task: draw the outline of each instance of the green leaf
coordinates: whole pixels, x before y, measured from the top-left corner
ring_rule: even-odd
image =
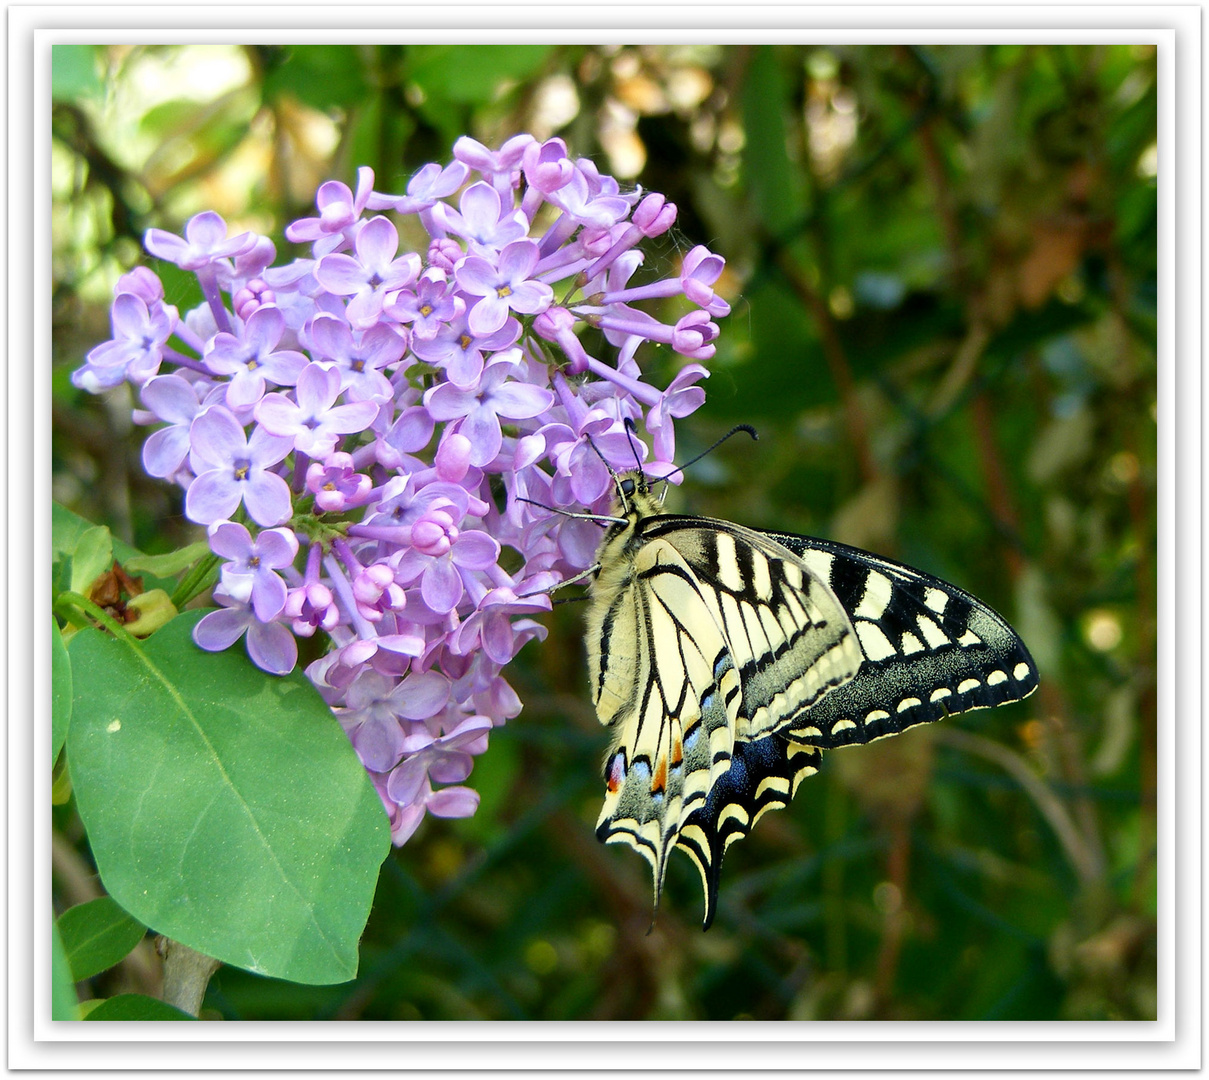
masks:
[[[178,550],[158,555],[141,555],[125,560],[123,565],[128,572],[147,572],[161,578],[170,577],[179,573],[210,553],[210,549],[207,541],[199,541]]]
[[[53,560],[52,581],[55,595],[71,588],[74,573],[75,553],[86,534],[99,527],[57,503],[52,503],[52,544]],[[111,537],[112,557],[125,566],[132,562],[148,559],[138,549],[116,537]],[[170,593],[176,583],[170,578],[162,578],[149,571],[140,571],[145,590],[160,588]],[[98,573],[110,568],[107,563]],[[177,269],[166,263],[172,271]]]
[[[491,102],[505,84],[532,76],[542,68],[553,46],[536,44],[436,44],[432,45],[412,45],[408,51],[407,77],[424,91],[427,97],[458,104],[479,105]]]
[[[115,965],[125,958],[144,937],[147,928],[128,914],[110,897],[102,897],[67,909],[59,918],[58,925],[74,981],[79,982]]]
[[[389,848],[388,824],[378,796],[331,711],[300,672],[278,679],[256,669],[239,648],[215,655],[198,650],[189,634],[203,612],[189,612],[173,620],[144,644],[90,630],[76,634],[69,647],[76,682],[67,754],[78,806],[101,877],[108,892],[131,914],[156,930],[220,960],[262,974],[311,984],[340,983],[356,976],[358,940],[368,915],[379,867]]]
[[[799,218],[802,209],[801,168],[791,161],[786,153],[786,116],[788,93],[776,51],[770,46],[760,46],[754,53],[743,88],[742,99],[746,142],[744,150],[744,172],[760,219],[767,234],[778,235]]]
[[[70,590],[86,596],[92,583],[103,573],[111,567],[113,559],[113,545],[109,530],[103,526],[94,526],[80,536],[72,553],[70,584]]]
[[[83,533],[94,527],[92,523],[57,503],[52,503],[52,550],[55,560],[71,554],[75,549]]]
[[[196,1018],[160,1000],[140,994],[122,994],[105,1000],[89,1012],[83,1019],[90,1021],[194,1021]]]
[[[52,922],[52,1020],[80,1020],[78,1003],[71,971],[57,925]]]
[[[366,68],[362,46],[294,45],[288,48],[286,59],[267,73],[264,82],[265,98],[271,101],[284,94],[291,95],[303,103],[321,111],[327,111],[334,107],[356,107],[372,93],[366,78]]]
[[[51,650],[52,674],[52,766],[57,759],[65,741],[71,716],[72,696],[72,673],[70,660],[58,625],[52,620],[53,639]]]
[[[57,101],[77,102],[82,98],[100,98],[103,88],[97,73],[96,58],[97,45],[80,43],[52,45],[52,65],[51,74],[52,98]]]

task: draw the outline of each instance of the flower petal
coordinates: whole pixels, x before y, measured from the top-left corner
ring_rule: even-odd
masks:
[[[225,650],[235,643],[248,627],[251,620],[250,612],[244,607],[219,608],[207,614],[195,625],[192,636],[196,644],[204,650],[213,652]]]
[[[409,674],[392,694],[392,699],[400,715],[407,719],[420,720],[434,716],[446,706],[450,697],[450,681],[438,671],[431,671]]]
[[[140,396],[144,404],[161,420],[175,424],[188,424],[199,410],[198,400],[192,386],[183,378],[177,375],[164,375],[151,379],[141,389]]]
[[[402,756],[403,731],[393,717],[374,715],[364,721],[351,734],[350,738],[361,761],[369,769],[376,772],[387,772],[394,768]],[[421,769],[420,781],[424,774]]]
[[[392,770],[386,784],[388,795],[399,804],[405,806],[413,802],[420,793],[427,780],[428,755],[421,753],[408,758]]]
[[[550,408],[554,403],[554,396],[551,391],[533,384],[515,381],[502,384],[491,391],[490,402],[493,409],[500,416],[512,419],[523,419],[535,417]]]
[[[484,570],[494,564],[499,557],[501,550],[499,542],[487,533],[479,530],[468,530],[461,533],[449,556],[457,566],[470,570]]]
[[[447,555],[430,561],[421,578],[421,595],[426,605],[435,613],[443,613],[451,611],[456,607],[463,593],[463,584],[457,570]]]
[[[220,406],[215,406],[205,410],[193,420],[190,428],[191,464],[194,471],[199,474],[215,467],[225,467],[231,464],[237,456],[246,452],[247,439],[243,428],[229,410]]]
[[[445,818],[462,818],[472,816],[479,806],[480,796],[478,792],[464,786],[452,786],[437,791],[427,800],[426,809],[435,816]]]
[[[471,447],[468,459],[472,465],[480,467],[490,464],[498,455],[502,445],[502,434],[499,420],[494,411],[485,405],[477,405],[469,413],[459,430],[471,443]]]
[[[252,474],[244,484],[243,499],[249,514],[257,524],[267,527],[279,525],[290,519],[292,508],[290,487],[283,478],[272,473],[261,471]]]
[[[428,770],[431,780],[438,783],[457,784],[467,779],[473,768],[473,757],[468,753],[460,751],[445,751],[434,755]]]
[[[247,648],[249,656],[258,667],[271,674],[284,675],[293,670],[297,663],[297,643],[295,637],[280,623],[265,623],[253,622],[248,631]]]
[[[199,524],[208,525],[218,520],[231,517],[240,504],[242,496],[240,486],[233,478],[229,468],[206,471],[197,476],[190,485],[186,495],[185,513],[189,519]]]
[[[161,478],[168,477],[179,471],[189,451],[189,436],[187,427],[179,424],[157,430],[150,435],[144,444],[142,452],[143,464],[149,475]]]

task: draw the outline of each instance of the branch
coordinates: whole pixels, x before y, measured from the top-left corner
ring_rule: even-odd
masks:
[[[1098,884],[1103,873],[1102,867],[1091,848],[1080,833],[1064,804],[1045,782],[1039,778],[1023,757],[1006,747],[983,736],[972,734],[955,727],[941,727],[937,729],[937,739],[957,749],[992,761],[1011,775],[1031,798],[1054,832],[1079,880],[1084,887]]]
[[[198,1016],[210,977],[220,967],[220,961],[200,953],[177,941],[161,936],[157,941],[157,948],[164,961],[164,982],[163,1001],[193,1016]]]

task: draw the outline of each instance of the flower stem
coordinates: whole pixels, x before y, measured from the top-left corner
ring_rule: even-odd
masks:
[[[219,557],[213,553],[209,553],[199,560],[174,590],[172,601],[178,610],[191,600],[213,584],[217,580]]]
[[[114,619],[102,608],[83,595],[65,590],[56,598],[53,607],[55,613],[76,627],[87,627],[91,625],[89,619],[103,626],[116,636],[122,636],[133,642],[137,643],[121,624]]]

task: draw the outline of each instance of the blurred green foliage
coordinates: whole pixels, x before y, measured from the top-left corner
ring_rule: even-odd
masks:
[[[150,553],[196,540],[174,492],[142,475],[128,398],[92,399],[73,390],[66,376],[107,333],[107,305],[115,276],[136,263],[145,227],[173,228],[204,207],[279,237],[282,223],[309,212],[317,183],[372,165],[379,189],[396,190],[463,132],[494,144],[519,131],[561,135],[604,170],[665,194],[681,211],[660,259],[705,242],[729,259],[724,293],[732,300],[703,410],[678,426],[683,461],[737,420],[758,425],[760,443],[726,446],[698,464],[675,499],[685,508],[769,528],[826,535],[900,558],[963,586],[1008,615],[1040,664],[1043,688],[1029,701],[825,756],[823,772],[727,855],[716,926],[699,932],[700,886],[688,861],[676,857],[652,933],[648,868],[630,852],[594,841],[604,740],[585,689],[580,612],[560,605],[545,644],[527,646],[509,672],[526,710],[493,738],[472,777],[484,800],[474,819],[429,822],[385,863],[354,983],[305,988],[223,968],[212,981],[206,1009],[225,1018],[500,1019],[1147,1019],[1156,1016],[1156,60],[1151,46],[368,46],[56,48],[54,59],[54,478],[56,499]],[[59,911],[96,893],[71,803],[56,807],[55,885]],[[154,992],[154,963],[118,967],[93,993]]]

